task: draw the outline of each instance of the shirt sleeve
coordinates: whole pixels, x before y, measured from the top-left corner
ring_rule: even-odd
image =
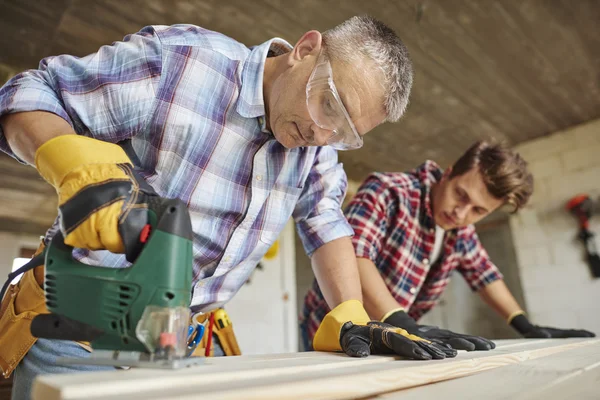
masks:
[[[153,27],[146,27],[140,31],[108,46],[103,46],[96,52],[82,58],[66,55],[47,57],[41,61],[38,69],[25,71],[13,77],[0,90],[0,116],[5,114],[28,111],[44,111],[52,113],[66,120],[74,129],[76,133],[106,141],[115,142],[130,138],[143,129],[150,116],[161,73],[161,44]],[[0,126],[0,150],[16,158],[10,148]]]
[[[387,198],[385,186],[381,181],[372,174],[365,180],[348,206],[346,213],[349,223],[355,233],[352,239],[357,257],[366,258],[372,261],[377,265],[376,261],[378,256],[382,250],[384,241],[388,227],[387,212],[392,205]]]
[[[347,178],[342,166],[338,161],[337,152],[331,148],[326,146],[318,149],[314,163],[308,175],[305,185],[294,210],[293,216],[297,226],[297,230],[306,252],[309,257],[320,247],[329,242],[342,237],[352,236],[353,232],[343,214],[341,207],[347,188]]]
[[[496,266],[491,261],[487,252],[480,241],[474,227],[472,225],[466,228],[465,239],[460,241],[460,251],[462,255],[460,263],[457,269],[464,278],[473,291],[477,291],[483,287],[499,279],[503,279],[503,276]]]

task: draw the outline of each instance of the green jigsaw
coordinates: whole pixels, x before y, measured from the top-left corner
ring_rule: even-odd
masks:
[[[95,364],[121,366],[136,366],[158,368],[177,368],[200,363],[201,358],[186,358],[188,329],[190,318],[189,308],[193,269],[192,227],[188,209],[184,203],[177,199],[160,199],[150,210],[150,231],[140,254],[131,266],[123,268],[110,268],[87,265],[75,260],[72,254],[73,248],[65,244],[61,232],[54,236],[44,253],[45,265],[45,291],[47,307],[51,314],[40,314],[32,320],[31,332],[36,337],[90,342],[94,351],[90,359],[62,359],[61,363]]]

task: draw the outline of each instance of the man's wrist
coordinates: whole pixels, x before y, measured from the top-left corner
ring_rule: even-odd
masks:
[[[534,329],[534,325],[530,323],[530,322],[524,313],[520,313],[512,318],[509,323],[516,331],[523,335],[530,332]]]

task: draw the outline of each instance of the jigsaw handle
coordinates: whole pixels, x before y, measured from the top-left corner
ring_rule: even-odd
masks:
[[[150,237],[154,231],[158,230],[190,240],[193,240],[193,233],[188,211],[185,203],[177,198],[173,199],[168,199],[152,195],[148,203],[149,217],[149,222],[139,233],[138,239],[142,247],[148,242]],[[51,241],[51,247],[58,252],[72,253],[73,248],[64,242],[64,237],[61,231],[58,231],[53,237]],[[49,255],[47,251],[46,257]]]
[[[30,329],[33,336],[37,337],[62,340],[83,341],[90,342],[101,336],[105,332],[90,325],[79,322],[58,314],[40,314],[33,318]]]

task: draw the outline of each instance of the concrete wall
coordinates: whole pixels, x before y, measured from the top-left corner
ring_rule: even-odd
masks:
[[[572,197],[580,193],[587,193],[596,201],[600,194],[600,119],[520,145],[516,148],[529,163],[535,179],[535,191],[530,206],[510,219],[511,226],[527,308],[533,321],[541,325],[555,325],[561,327],[581,327],[600,334],[600,279],[593,279],[585,261],[583,244],[577,240],[577,221],[565,209],[566,202]],[[591,221],[590,229],[600,236],[600,216],[596,215]]]

